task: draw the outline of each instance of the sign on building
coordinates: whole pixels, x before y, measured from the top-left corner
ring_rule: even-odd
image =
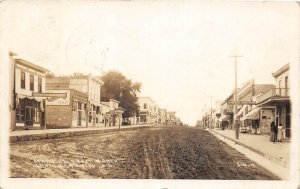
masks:
[[[70,91],[68,90],[47,90],[47,93],[43,93],[44,95],[42,96],[47,97],[46,104],[47,105],[70,105]]]

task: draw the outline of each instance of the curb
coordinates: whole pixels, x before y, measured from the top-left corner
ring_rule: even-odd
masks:
[[[252,147],[240,142],[236,140],[219,133],[215,131],[211,130],[210,131],[223,137],[244,147],[264,157],[269,160],[279,164],[282,166],[286,167],[289,165],[287,165],[288,163],[287,162],[283,162],[281,159],[270,155],[266,153],[256,149]]]
[[[124,131],[131,130],[140,129],[144,128],[153,127],[152,125],[143,125],[145,126],[135,127],[124,127],[120,129],[117,127],[118,128],[107,129],[103,129],[99,128],[99,130],[86,130],[70,131],[66,131],[50,133],[35,134],[31,134],[18,136],[10,136],[10,143],[14,143],[19,142],[36,140],[51,139],[62,138],[73,137],[77,136],[88,135],[104,133],[120,131]]]

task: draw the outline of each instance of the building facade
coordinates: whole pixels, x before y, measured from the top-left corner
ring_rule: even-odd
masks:
[[[108,102],[101,102],[101,105],[103,114],[103,118],[101,122],[104,123],[105,126],[119,126],[119,128],[122,124],[122,119],[123,121],[122,114],[124,112],[120,106],[119,108],[119,104],[120,102],[113,99],[109,99],[111,100]]]
[[[37,129],[35,128],[41,129],[45,128],[45,97],[36,96],[33,94],[40,93],[44,93],[45,91],[46,74],[48,70],[23,59],[17,57],[16,53],[9,53],[9,59],[12,69],[11,68],[12,73],[11,74],[13,83],[11,92],[12,96],[11,107],[12,118],[11,125],[11,130],[22,129]]]
[[[167,114],[168,114],[168,118],[167,125],[176,125],[176,112],[174,111],[168,111]]]
[[[157,112],[156,108],[155,101],[153,100],[149,97],[140,97],[138,98],[139,112],[139,123],[142,124],[155,124],[157,121]]]
[[[166,125],[167,115],[167,110],[165,109],[161,109],[160,107],[159,112],[159,120],[158,124],[162,125]]]
[[[272,107],[266,107],[263,109],[256,107],[257,96],[258,96],[269,90],[275,86],[272,84],[255,84],[255,80],[251,80],[246,83],[246,84],[242,86],[242,88],[238,90],[238,103],[239,101],[238,107],[239,111],[237,116],[238,116],[241,122],[240,132],[248,132],[256,134],[261,134],[261,131],[266,134],[266,130],[265,128],[267,123],[265,119],[265,117],[272,113]]]
[[[88,99],[87,106],[87,115],[88,127],[103,126],[104,126],[103,123],[99,120],[103,120],[101,112],[100,95],[101,85],[102,87],[103,83],[99,78],[99,77],[88,75],[74,75],[72,76],[52,77],[48,77],[47,80],[47,89],[67,89],[65,88],[72,89],[81,92],[87,95]]]
[[[233,129],[233,125],[234,109],[234,104],[232,103],[234,100],[234,96],[232,92],[231,96],[230,94],[221,105],[221,115],[219,119],[221,127],[224,128]]]
[[[46,92],[53,95],[53,97],[48,97],[46,103],[46,124],[47,128],[52,128],[50,129],[59,128],[83,127],[88,127],[87,120],[87,105],[88,99],[86,94],[73,89],[56,89],[54,90],[47,90]],[[55,97],[54,93],[55,94],[65,95],[65,97]]]
[[[263,107],[274,106],[275,108],[275,124],[279,126],[279,125],[283,126],[283,128],[285,132],[285,137],[290,138],[291,136],[291,107],[289,90],[290,86],[289,81],[289,64],[287,64],[272,74],[274,78],[276,83],[275,87],[269,90],[257,97],[257,103],[258,107]]]

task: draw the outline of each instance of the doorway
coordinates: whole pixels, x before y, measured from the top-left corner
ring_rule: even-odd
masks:
[[[35,114],[35,108],[31,106],[25,106],[25,127],[31,127],[33,126],[33,122]]]

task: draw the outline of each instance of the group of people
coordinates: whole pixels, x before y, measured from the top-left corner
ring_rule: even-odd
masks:
[[[274,143],[277,142],[281,142],[283,138],[282,128],[282,124],[281,123],[278,127],[277,123],[276,125],[273,118],[271,124],[271,128],[270,141]]]

